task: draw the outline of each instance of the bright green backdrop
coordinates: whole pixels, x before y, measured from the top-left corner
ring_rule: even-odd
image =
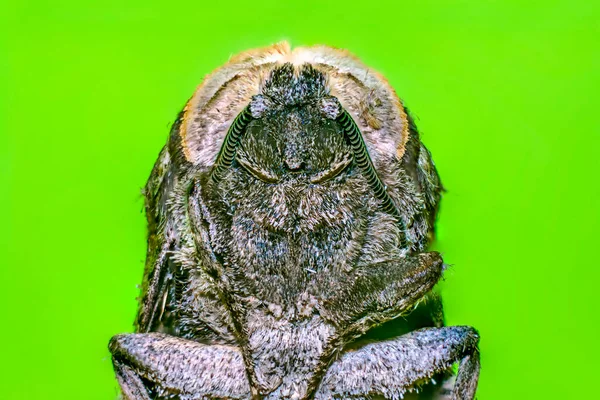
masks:
[[[202,77],[238,51],[288,38],[293,45],[323,43],[347,48],[386,75],[415,115],[426,145],[431,149],[448,192],[444,196],[436,246],[452,266],[442,284],[448,324],[471,324],[481,331],[482,370],[479,399],[588,399],[597,397],[598,301],[599,149],[600,7],[590,0],[539,1],[394,1],[299,1],[289,4],[279,1],[131,1],[32,1],[6,0],[0,4],[0,80],[1,261],[0,399],[114,399],[117,393],[106,344],[112,334],[131,331],[145,251],[145,228],[140,190],[167,135],[169,126]]]

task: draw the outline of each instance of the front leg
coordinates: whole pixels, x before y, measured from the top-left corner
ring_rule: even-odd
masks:
[[[250,389],[241,353],[237,347],[224,345],[207,345],[184,339],[159,333],[150,333],[146,334],[130,334],[118,335],[112,338],[109,347],[112,354],[116,373],[125,400],[144,400],[168,398],[183,398],[191,400],[210,399],[251,399]]]
[[[307,391],[312,394],[317,388],[327,366],[351,341],[363,335],[370,329],[404,314],[408,314],[415,306],[433,287],[442,275],[443,261],[438,253],[432,252],[407,256],[402,258],[383,261],[379,263],[359,266],[348,273],[323,275],[323,279],[317,282],[322,286],[316,288],[319,293],[328,293],[323,299],[319,312],[329,325],[334,326],[335,334],[330,337],[320,351],[319,360],[312,377],[308,382]]]
[[[375,395],[380,395],[387,399],[401,399],[407,391],[414,389],[416,385],[427,382],[434,374],[447,371],[456,362],[460,362],[457,378],[451,396],[451,400],[472,400],[475,394],[479,373],[479,355],[477,347],[479,336],[474,328],[463,326],[427,328],[404,335],[396,339],[367,345],[355,351],[349,351],[331,365],[321,383],[315,397],[316,400],[335,399],[368,399]]]
[[[410,256],[397,260],[392,260],[359,267],[351,273],[338,279],[338,282],[332,282],[331,286],[335,288],[332,295],[325,302],[323,315],[343,332],[342,337],[346,340],[362,335],[373,326],[383,323],[411,311],[415,306],[435,285],[443,274],[443,262],[439,253],[430,252]]]

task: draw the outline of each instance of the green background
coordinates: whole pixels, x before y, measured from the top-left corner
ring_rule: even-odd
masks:
[[[162,2],[153,1],[14,1],[0,4],[0,58],[1,284],[0,399],[116,399],[117,390],[106,345],[112,334],[131,331],[145,253],[145,224],[141,191],[174,117],[205,75],[239,51],[288,38],[293,46],[322,43],[349,49],[386,76],[415,115],[425,142],[432,152],[448,191],[443,198],[436,246],[452,266],[441,285],[449,324],[469,324],[480,329],[482,365],[478,399],[585,399],[597,397],[598,303],[597,231],[599,223],[598,181],[599,159],[600,8],[596,1],[423,1],[401,2],[355,1],[212,1]]]

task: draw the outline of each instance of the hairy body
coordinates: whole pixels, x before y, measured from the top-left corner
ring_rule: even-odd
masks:
[[[385,80],[345,52],[325,47],[289,49],[286,44],[239,54],[205,80],[177,120],[146,187],[147,213],[149,226],[148,255],[136,334],[117,336],[110,342],[115,368],[126,399],[176,398],[185,399],[225,398],[260,399],[399,398],[436,376],[443,377],[454,362],[460,362],[458,378],[448,395],[458,399],[473,399],[479,369],[476,331],[468,327],[443,327],[440,300],[430,291],[441,276],[444,265],[439,254],[423,252],[431,239],[441,188],[433,162],[401,102]],[[373,327],[397,321],[404,317],[389,337],[374,341]],[[423,299],[430,298],[419,313],[410,314]]]

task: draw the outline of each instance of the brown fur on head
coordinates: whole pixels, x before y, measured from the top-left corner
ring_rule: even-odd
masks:
[[[361,131],[367,148],[379,177],[402,212],[406,212],[408,229],[413,242],[420,242],[415,248],[422,249],[432,239],[433,225],[442,187],[428,150],[421,144],[416,128],[402,103],[385,78],[365,65],[348,51],[326,46],[298,47],[292,50],[286,41],[271,46],[244,52],[232,57],[229,62],[209,74],[186,105],[179,121],[177,134],[174,138],[177,152],[182,154],[186,162],[191,163],[201,170],[208,170],[214,165],[228,130],[236,117],[252,100],[255,96],[261,94],[273,71],[285,64],[292,64],[297,71],[308,65],[324,75],[326,82],[326,94],[337,98],[342,107],[349,112]],[[411,182],[398,178],[396,170],[400,165]],[[405,192],[414,188],[415,192],[411,194]]]
[[[185,155],[188,161],[198,165],[209,166],[213,164],[227,130],[236,116],[250,101],[252,96],[260,93],[264,83],[274,68],[285,63],[291,63],[295,65],[309,64],[326,75],[330,94],[338,98],[343,107],[352,114],[363,134],[376,167],[381,154],[395,154],[399,159],[403,156],[409,135],[407,115],[395,92],[381,75],[367,67],[347,51],[325,46],[301,47],[291,50],[288,43],[282,42],[269,47],[244,52],[231,58],[229,62],[206,77],[186,106],[180,134]]]

